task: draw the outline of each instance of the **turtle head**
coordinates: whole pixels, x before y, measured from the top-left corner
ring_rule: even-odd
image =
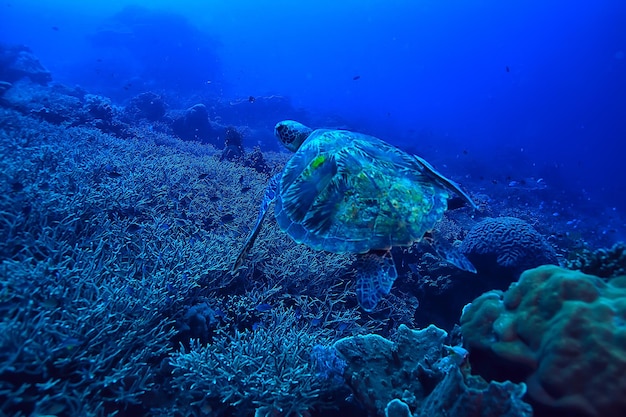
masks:
[[[276,124],[274,131],[275,135],[285,146],[289,150],[293,152],[297,151],[308,136],[312,133],[313,129],[295,121],[289,120],[282,121]]]

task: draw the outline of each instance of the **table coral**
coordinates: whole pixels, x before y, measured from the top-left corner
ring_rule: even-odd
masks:
[[[472,366],[484,376],[527,381],[528,393],[539,415],[598,416],[609,417],[626,416],[626,277],[618,277],[607,282],[597,277],[548,265],[524,272],[518,282],[512,285],[506,292],[496,291],[485,293],[465,308],[461,321],[464,339],[471,353]]]

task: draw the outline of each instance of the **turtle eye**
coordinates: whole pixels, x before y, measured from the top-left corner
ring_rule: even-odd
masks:
[[[287,143],[288,144],[292,142],[293,142],[293,138],[291,135],[287,134],[288,132],[288,127],[284,125],[280,124],[275,127],[275,134],[283,143]]]

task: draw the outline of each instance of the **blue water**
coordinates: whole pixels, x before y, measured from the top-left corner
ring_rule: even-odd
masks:
[[[9,0],[0,5],[0,41],[28,44],[60,83],[79,84],[89,91],[98,91],[122,101],[138,93],[137,79],[146,83],[142,87],[178,89],[182,97],[196,91],[229,100],[242,97],[280,95],[289,97],[294,105],[315,113],[333,113],[346,120],[351,128],[376,135],[434,160],[455,164],[473,174],[500,179],[533,177],[546,179],[572,191],[590,192],[597,205],[626,208],[622,161],[626,151],[626,4],[620,0],[585,2],[547,1],[504,2],[500,1],[263,1],[100,1],[96,2]],[[158,11],[148,26],[141,24],[150,11]],[[137,5],[148,10],[126,8]]]
[[[393,391],[418,411],[427,396],[445,398],[427,403],[457,417],[474,406],[497,416],[492,400],[513,416],[506,395],[478,392],[473,402],[453,386],[430,392],[454,368],[487,378],[529,383],[517,388],[539,417],[592,414],[614,417],[625,415],[623,324],[626,319],[623,284],[606,285],[610,277],[626,274],[626,169],[626,1],[492,0],[135,0],[2,0],[0,6],[0,416],[225,416],[337,416],[385,415],[370,402]],[[373,135],[424,158],[476,201],[477,211],[452,195],[442,221],[412,246],[360,254],[331,254],[306,248],[304,221],[284,236],[268,214],[254,246],[243,246],[252,229],[266,184],[288,159],[273,134],[274,124],[292,117],[314,128],[341,128]],[[443,341],[433,328],[422,336],[436,347],[409,339],[410,350],[381,342],[347,342],[354,336],[374,333],[387,338],[432,324],[450,330],[484,291],[506,290],[525,269],[547,263],[585,272],[595,278],[551,267],[525,273],[539,284],[511,286],[527,292],[500,303],[492,293],[484,298],[486,319],[464,324],[465,351],[457,334]],[[338,181],[338,198],[314,207],[311,181],[303,181],[302,196],[319,212],[307,221],[321,240],[329,233],[320,223],[353,191]],[[21,52],[50,71],[52,84],[13,77]],[[351,206],[351,216],[397,205],[396,199],[381,207],[369,194],[364,207]],[[365,350],[353,355],[335,349],[339,339]],[[357,293],[380,302],[372,312],[359,306]],[[453,414],[449,401],[472,403]],[[278,186],[268,194],[284,206]],[[323,156],[310,164],[334,168]],[[378,192],[390,182],[371,181]],[[413,209],[410,221],[426,223]],[[518,310],[517,323],[503,309]],[[355,363],[368,371],[353,374]],[[340,410],[330,415],[322,404]],[[512,355],[501,342],[513,343]]]

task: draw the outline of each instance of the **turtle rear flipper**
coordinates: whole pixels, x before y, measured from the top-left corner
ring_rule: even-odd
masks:
[[[259,213],[254,227],[245,242],[232,268],[232,272],[236,272],[241,267],[254,243],[261,229],[261,226],[268,212],[269,207],[276,198],[278,189],[278,185],[282,175],[282,172],[272,177],[267,185],[263,199],[259,209]]]
[[[476,274],[477,272],[476,268],[468,258],[456,248],[444,240],[438,240],[430,238],[428,240],[435,252],[443,259],[461,270]]]
[[[465,200],[470,206],[476,210],[479,210],[477,205],[466,192],[462,190],[460,186],[455,182],[447,178],[437,171],[432,165],[422,158],[414,154],[415,159],[423,169],[424,173],[440,184],[444,187],[453,192],[457,194]]]
[[[356,290],[357,299],[360,305],[365,311],[369,312],[373,311],[380,299],[389,293],[397,276],[397,272],[390,251],[386,251],[383,253],[370,252],[359,256],[355,265],[357,281]]]

